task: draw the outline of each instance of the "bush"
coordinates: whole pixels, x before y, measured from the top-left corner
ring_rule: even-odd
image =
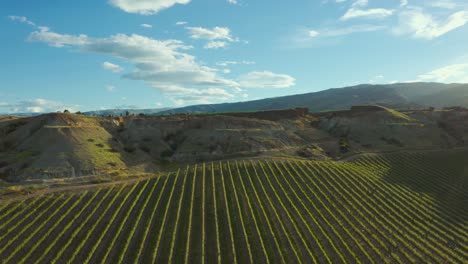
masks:
[[[102,143],[99,143],[97,144],[94,145],[101,148],[105,147]]]
[[[145,152],[148,153],[152,152],[151,151],[151,149],[147,146],[140,146],[140,149]]]
[[[1,168],[5,167],[9,165],[9,163],[5,161],[0,161],[0,168]]]
[[[166,158],[170,157],[174,155],[174,151],[173,151],[169,149],[166,149],[168,150],[163,150],[165,151],[161,152],[161,158]]]
[[[346,137],[342,137],[341,139],[340,137],[339,143],[340,151],[341,153],[345,153],[349,152],[350,147],[348,139]]]
[[[133,146],[125,146],[124,149],[125,152],[132,153],[136,151],[136,148]]]

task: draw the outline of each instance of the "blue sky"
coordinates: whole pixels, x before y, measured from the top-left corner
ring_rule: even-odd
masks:
[[[468,82],[468,0],[323,0],[269,1],[235,0],[97,0],[63,1],[5,0],[0,2],[0,31],[3,35],[0,58],[0,113],[57,111],[66,108],[80,111],[114,108],[149,108],[174,107],[204,103],[234,102],[308,92],[363,83],[384,83],[420,81],[453,82]]]

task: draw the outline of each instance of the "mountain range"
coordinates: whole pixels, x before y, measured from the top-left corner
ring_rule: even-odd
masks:
[[[395,83],[397,84],[375,85],[365,84],[341,88],[335,88],[316,92],[271,98],[243,102],[196,105],[172,109],[158,113],[161,114],[190,113],[212,113],[235,112],[243,112],[293,108],[300,107],[307,107],[312,112],[320,112],[342,110],[348,109],[354,105],[361,105],[376,104],[398,109],[417,109],[430,107],[430,106],[438,108],[450,106],[459,106],[468,107],[468,84],[417,83]]]

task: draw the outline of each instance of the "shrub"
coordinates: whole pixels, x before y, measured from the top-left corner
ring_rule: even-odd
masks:
[[[151,151],[151,149],[147,146],[140,146],[140,149],[145,152],[148,153],[152,152]]]
[[[129,153],[131,153],[135,152],[136,148],[133,146],[125,146],[124,148],[124,152],[125,151]]]
[[[1,168],[5,167],[9,165],[9,163],[5,161],[0,161],[0,168]]]
[[[348,139],[346,137],[342,137],[341,139],[340,137],[339,143],[340,151],[341,153],[345,153],[349,152],[350,147]]]
[[[172,149],[168,149],[166,150],[165,150],[160,154],[161,158],[167,158],[172,156],[173,154],[174,156],[174,151],[170,150]]]

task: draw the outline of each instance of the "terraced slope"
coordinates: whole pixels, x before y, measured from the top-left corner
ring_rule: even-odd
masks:
[[[173,174],[132,184],[75,193],[62,193],[27,199],[19,202],[0,204],[0,258],[3,263],[187,263],[289,263],[293,262],[314,263],[466,263],[468,259],[468,212],[467,208],[468,178],[465,168],[466,151],[449,154],[394,154],[383,156],[365,156],[347,163],[295,161],[238,161],[204,164],[182,169]]]

